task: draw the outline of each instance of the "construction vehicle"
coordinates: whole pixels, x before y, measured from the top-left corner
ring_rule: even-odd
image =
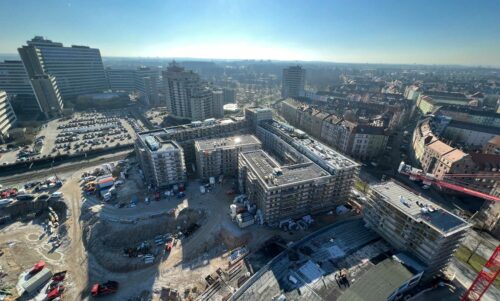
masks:
[[[448,189],[465,194],[485,199],[489,201],[500,201],[500,197],[490,195],[490,194],[483,192],[467,188],[457,184],[451,183],[451,179],[468,178],[496,178],[500,175],[490,174],[446,174],[443,179],[439,179],[434,175],[430,173],[427,173],[420,169],[415,168],[410,165],[406,164],[403,160],[399,165],[398,172],[409,176],[410,180],[420,180],[426,185],[431,185],[433,184],[439,187]]]
[[[119,284],[118,282],[109,280],[107,282],[100,284],[98,283],[93,285],[91,289],[91,295],[94,297],[102,296],[114,293],[118,290]]]
[[[64,285],[63,285],[60,283],[59,282],[56,286],[47,293],[47,299],[49,300],[53,300],[61,296],[65,289]]]

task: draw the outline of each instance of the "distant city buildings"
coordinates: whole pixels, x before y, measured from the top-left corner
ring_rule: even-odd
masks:
[[[479,102],[477,100],[467,97],[464,93],[448,92],[423,92],[418,94],[416,101],[416,105],[419,110],[424,114],[432,113],[440,106],[446,105],[461,106],[465,107],[469,106],[471,107],[475,107],[479,106]]]
[[[202,179],[206,179],[223,175],[226,176],[236,176],[238,171],[238,154],[246,152],[261,149],[261,143],[254,135],[239,135],[221,138],[217,138],[200,140],[195,140],[196,165],[198,176]]]
[[[158,188],[169,187],[178,184],[183,184],[187,181],[185,161],[183,149],[175,141],[164,140],[159,136],[150,135],[146,133],[138,135],[135,146],[136,153],[144,174],[146,182]]]
[[[159,71],[146,67],[140,67],[136,69],[122,69],[106,68],[106,76],[108,80],[110,89],[119,92],[127,92],[131,93],[134,92],[138,94],[139,100],[147,106],[159,106],[160,104],[159,98],[160,86],[160,80]]]
[[[301,97],[305,96],[305,84],[306,70],[299,66],[293,66],[283,69],[282,82],[282,89],[281,94],[282,98],[290,98],[288,97],[294,98]]]
[[[428,279],[444,270],[448,265],[461,240],[466,234],[470,226],[465,220],[440,207],[430,200],[416,194],[396,182],[391,181],[370,186],[369,195],[364,204],[363,215],[368,225],[394,246],[397,250],[409,252],[420,260],[425,266],[424,278]]]
[[[213,118],[223,118],[224,116],[224,92],[221,90],[212,90],[212,112]]]
[[[3,143],[5,142],[5,138],[7,138],[9,130],[15,125],[17,119],[12,107],[7,97],[7,93],[0,90],[0,142]]]
[[[207,84],[203,83],[198,75],[192,71],[188,71],[174,63],[171,63],[167,70],[162,72],[163,76],[163,88],[165,95],[167,109],[174,115],[179,117],[188,118],[192,120],[202,120],[215,117],[220,117],[223,112],[223,96],[217,92],[214,94]]]
[[[101,56],[99,50],[85,46],[78,46],[64,47],[62,43],[53,42],[38,36],[27,42],[27,45],[20,47],[18,51],[28,76],[31,81],[35,78],[49,78],[55,82],[52,86],[57,87],[58,92],[54,90],[49,94],[60,94],[61,98],[65,101],[73,99],[80,95],[90,93],[101,92],[109,88],[106,79]],[[49,89],[51,85],[44,85],[44,89],[36,89],[34,91],[39,103],[41,103],[41,98],[48,98],[40,93]],[[42,111],[48,116],[52,115],[56,110],[44,111],[47,108],[41,105]],[[37,87],[43,85],[43,83],[36,83]]]
[[[237,94],[235,89],[228,88],[224,88],[223,91],[224,104],[232,103],[236,103],[236,94]]]
[[[343,116],[338,116],[324,112],[300,102],[290,99],[281,102],[280,112],[287,121],[315,137],[324,141],[338,150],[355,158],[366,160],[376,159],[384,152],[387,145],[388,135],[384,126],[387,122],[382,121],[382,123],[376,125],[358,122],[355,118],[346,114]]]

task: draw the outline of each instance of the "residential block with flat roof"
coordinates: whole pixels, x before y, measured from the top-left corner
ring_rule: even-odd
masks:
[[[363,216],[369,227],[373,229],[394,246],[398,250],[409,252],[425,264],[424,278],[428,278],[443,271],[447,266],[457,248],[459,243],[466,234],[470,226],[466,221],[434,203],[432,200],[425,198],[396,182],[390,181],[380,184],[371,185],[368,197],[364,203]]]
[[[233,176],[237,174],[238,168],[238,157],[239,153],[260,149],[261,149],[261,142],[253,135],[237,135],[234,136],[219,138],[196,140],[195,145],[196,165],[198,174],[200,178],[205,179],[215,176],[224,175]]]

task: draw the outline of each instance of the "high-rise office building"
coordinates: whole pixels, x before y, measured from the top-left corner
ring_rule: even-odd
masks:
[[[16,116],[8,99],[7,98],[7,93],[4,91],[0,91],[0,142],[5,142],[5,139],[8,135],[8,130],[12,128],[17,120]]]
[[[53,42],[42,37],[37,36],[18,49],[20,55],[29,77],[46,74],[52,76],[55,80],[60,92],[61,96],[64,100],[71,99],[79,95],[100,92],[108,89],[108,82],[107,82],[99,49],[91,48],[87,46],[78,46],[64,47],[62,43]]]
[[[30,83],[29,78],[24,68],[22,61],[16,60],[5,60],[4,62],[0,62],[0,88],[10,95],[25,94],[29,94],[34,95]]]
[[[215,90],[213,91],[212,92],[212,113],[214,118],[223,118],[224,116],[224,96],[223,91],[219,90]]]
[[[220,114],[218,106],[216,108],[218,112],[214,112],[213,98],[211,89],[204,83],[203,83],[198,75],[192,71],[188,71],[173,62],[163,73],[163,83],[165,96],[168,110],[174,115],[180,117],[189,118],[193,120],[203,120],[209,118],[216,117]]]
[[[118,92],[133,92],[135,89],[135,69],[122,69],[106,68],[106,76],[109,84],[110,90]]]
[[[290,67],[283,69],[282,88],[281,94],[283,98],[292,97],[290,98],[303,97],[305,94],[305,84],[306,70],[299,66],[290,66]]]
[[[147,67],[140,67],[136,69],[120,69],[106,68],[106,76],[111,90],[119,92],[127,92],[132,93],[134,92],[138,94],[139,100],[148,106],[155,106],[159,105],[159,71]]]
[[[159,71],[148,67],[141,67],[135,70],[135,74],[134,78],[135,84],[135,91],[139,93],[139,98],[142,102],[148,106],[159,106]]]
[[[35,118],[41,112],[41,108],[36,98],[31,85],[30,80],[21,60],[7,60],[0,63],[0,89],[5,91],[17,115],[22,114],[31,118]]]

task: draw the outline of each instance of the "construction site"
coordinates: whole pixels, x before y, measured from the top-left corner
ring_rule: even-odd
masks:
[[[98,297],[107,300],[393,300],[416,294],[422,288],[420,284],[444,279],[450,260],[470,226],[466,221],[398,182],[387,181],[369,186],[366,192],[353,189],[360,168],[359,164],[289,125],[268,120],[268,111],[256,111],[248,119],[222,124],[208,120],[205,128],[195,123],[172,132],[161,130],[137,134],[134,154],[117,155],[55,168],[49,172],[3,179],[0,225],[0,297],[6,300],[89,300]],[[199,133],[221,127],[227,129],[229,124],[235,127],[230,135],[215,133],[209,141],[197,138]],[[256,128],[255,135],[240,134],[260,118],[264,118]],[[190,149],[191,154],[184,154],[184,148]]]
[[[73,170],[58,174],[61,184],[52,190],[40,191],[41,199],[48,195],[48,202],[41,202],[37,193],[32,201],[15,200],[2,207],[2,217],[0,265],[2,269],[1,287],[4,298],[17,298],[22,291],[21,300],[48,298],[48,288],[57,289],[57,297],[66,300],[84,300],[96,294],[105,294],[108,281],[117,281],[119,285],[108,298],[112,300],[146,300],[158,298],[163,294],[178,295],[180,299],[220,300],[237,290],[258,268],[272,258],[273,253],[251,263],[242,259],[250,253],[260,252],[262,244],[280,237],[282,247],[286,247],[286,241],[299,239],[321,226],[321,221],[309,229],[286,232],[257,225],[242,229],[232,220],[230,206],[234,199],[235,180],[227,179],[208,186],[202,193],[199,180],[189,181],[175,192],[167,190],[159,195],[144,184],[143,176],[134,158],[100,164],[85,170]],[[51,276],[65,270],[65,279],[55,284],[51,277],[30,292],[16,290],[22,275],[27,275],[42,259],[45,263],[42,271],[49,270]],[[57,227],[51,222],[53,211],[58,217]],[[108,172],[111,176],[113,185],[106,187]],[[104,288],[93,292],[95,284],[102,284]],[[26,184],[12,183],[12,187],[20,187]],[[110,199],[105,197],[111,188]],[[335,220],[335,216],[330,216],[327,221]],[[29,179],[34,183],[41,179]],[[7,180],[1,183],[10,184]]]

